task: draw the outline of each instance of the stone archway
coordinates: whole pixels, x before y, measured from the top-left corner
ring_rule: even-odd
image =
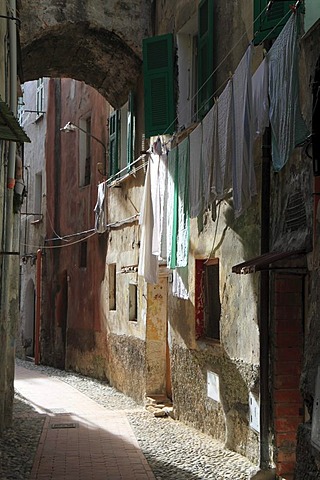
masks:
[[[28,81],[41,77],[67,77],[83,81],[92,86],[103,95],[112,106],[119,108],[127,99],[128,93],[136,84],[141,71],[141,61],[142,39],[151,33],[151,2],[147,0],[110,0],[106,2],[102,0],[41,0],[21,0],[20,5],[21,30],[20,34],[24,81]]]

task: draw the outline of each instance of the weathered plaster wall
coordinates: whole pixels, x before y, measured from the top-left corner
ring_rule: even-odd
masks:
[[[80,245],[78,236],[72,239],[69,246],[66,242],[59,242],[64,247],[47,250],[44,263],[43,276],[44,293],[42,323],[42,358],[44,362],[64,368],[65,367],[103,378],[107,376],[107,351],[105,347],[106,339],[103,326],[103,315],[100,303],[100,294],[105,275],[106,234],[90,236],[84,234],[80,239],[87,240],[87,267],[80,266]],[[79,131],[71,133],[61,133],[59,129],[70,120],[78,126],[81,119],[91,115],[91,133],[103,141],[107,142],[106,122],[108,117],[108,106],[101,96],[89,86],[74,80],[50,80],[48,104],[48,121],[46,150],[48,215],[47,220],[47,234],[49,239],[57,236],[70,235],[91,230],[94,226],[94,208],[97,197],[97,183],[103,179],[97,170],[97,164],[104,161],[104,151],[99,143],[91,139],[91,183],[83,187],[79,187]],[[52,246],[57,245],[54,241],[47,243]]]
[[[166,394],[166,381],[167,367],[166,363],[167,345],[167,310],[168,280],[166,276],[161,276],[157,285],[148,285],[148,296],[147,319],[146,326],[146,358],[147,362],[146,391],[147,394]]]
[[[169,287],[168,307],[173,393],[174,404],[178,418],[226,442],[229,447],[238,451],[256,462],[258,458],[259,437],[249,426],[249,409],[248,405],[249,391],[259,389],[259,336],[257,304],[259,297],[259,274],[241,277],[232,273],[232,266],[259,254],[260,242],[260,199],[257,195],[247,211],[238,219],[233,218],[232,197],[222,201],[217,208],[217,218],[213,223],[210,212],[205,215],[203,232],[199,234],[196,220],[191,221],[189,265],[189,300],[182,300],[173,296]],[[234,71],[252,36],[252,19],[251,6],[246,2],[214,2],[216,46],[215,61],[217,65],[239,40],[239,32],[247,31],[247,35],[237,46],[215,76],[215,83],[218,88],[229,76],[229,71]],[[195,329],[195,259],[215,258],[219,258],[220,278],[221,321],[221,340],[219,345],[202,338],[197,341]],[[157,12],[158,32],[179,31],[183,25],[197,10],[197,4],[185,1],[174,4],[160,1]],[[214,372],[219,376],[221,403],[217,403],[207,396],[207,370]],[[256,144],[255,149],[257,156],[255,161],[258,187],[258,192],[260,185],[260,143]],[[228,36],[223,35],[225,31],[229,32]]]

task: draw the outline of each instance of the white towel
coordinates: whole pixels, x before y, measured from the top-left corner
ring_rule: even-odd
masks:
[[[138,275],[142,276],[147,283],[156,284],[158,280],[158,257],[152,254],[152,241],[154,222],[152,204],[151,185],[150,162],[149,163],[147,169],[145,180],[144,191],[142,201],[141,211],[139,221],[140,226],[141,224],[141,238],[138,271]]]
[[[203,210],[203,186],[202,179],[201,156],[202,134],[202,123],[199,124],[192,132],[189,137],[190,139],[190,153],[189,186],[189,197],[190,217],[193,218],[198,216]]]
[[[234,74],[232,81],[232,85],[233,91],[232,95],[233,101],[233,148],[232,159],[233,199],[235,215],[237,217],[250,205],[252,196],[256,194],[256,184],[253,160],[253,132],[252,109],[252,96],[251,69],[253,45],[250,45],[240,62]]]

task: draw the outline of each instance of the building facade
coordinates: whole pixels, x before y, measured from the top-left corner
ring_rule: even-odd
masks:
[[[317,1],[293,2],[187,0],[153,1],[152,28],[137,51],[143,60],[141,73],[110,110],[87,86],[65,79],[49,81],[46,144],[47,211],[42,280],[43,286],[40,344],[41,361],[109,380],[111,384],[142,403],[148,395],[172,398],[176,418],[212,435],[265,470],[285,479],[306,479],[319,476],[318,381],[318,257],[319,55],[320,13]],[[94,213],[99,182],[103,183],[108,206],[103,229],[97,231]],[[95,163],[104,163],[104,148],[88,134],[81,138],[79,129],[63,134],[60,129],[70,121],[107,145],[106,176],[100,176]],[[89,163],[88,158],[99,158],[99,162]]]

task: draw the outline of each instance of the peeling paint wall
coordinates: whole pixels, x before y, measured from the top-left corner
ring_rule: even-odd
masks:
[[[146,333],[146,358],[147,362],[146,383],[146,391],[147,395],[154,394],[166,394],[166,388],[167,360],[166,356],[167,352],[167,277],[160,277],[157,285],[148,285],[148,303]]]

